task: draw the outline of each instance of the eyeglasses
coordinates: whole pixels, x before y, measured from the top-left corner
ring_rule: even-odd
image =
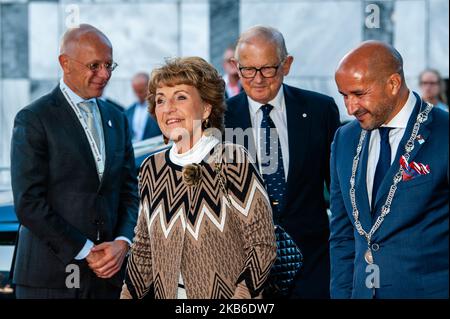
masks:
[[[87,68],[92,72],[96,73],[99,72],[102,67],[106,69],[110,73],[115,70],[115,68],[119,65],[115,62],[111,62],[101,63],[96,62],[87,64],[85,64],[70,57],[68,57],[72,60]]]
[[[275,77],[279,67],[284,63],[284,60],[277,65],[275,66],[265,66],[260,68],[252,67],[243,67],[239,66],[239,70],[243,78],[254,78],[258,71],[265,78],[270,78]]]

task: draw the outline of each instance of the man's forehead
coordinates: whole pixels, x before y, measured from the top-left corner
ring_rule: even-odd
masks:
[[[80,42],[77,47],[74,47],[72,53],[74,56],[83,57],[94,60],[99,60],[112,59],[112,49],[107,43],[101,42]]]
[[[273,62],[277,62],[278,58],[278,54],[276,46],[269,43],[243,43],[239,48],[239,58],[241,61],[244,60],[256,61],[261,62],[261,61],[269,63]]]
[[[357,81],[366,81],[370,79],[371,78],[369,70],[364,64],[352,64],[348,63],[346,64],[341,64],[336,71],[335,75],[336,79],[343,79]]]

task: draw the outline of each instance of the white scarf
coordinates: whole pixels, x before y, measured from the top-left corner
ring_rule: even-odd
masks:
[[[176,144],[173,145],[169,152],[169,157],[172,162],[177,165],[182,166],[195,163],[197,164],[201,162],[208,154],[220,141],[216,137],[212,136],[207,136],[203,135],[191,149],[184,153],[179,154]]]

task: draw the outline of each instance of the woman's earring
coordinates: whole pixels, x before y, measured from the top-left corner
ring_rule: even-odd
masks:
[[[210,127],[209,120],[209,118],[207,118],[203,123],[203,129],[205,130]]]

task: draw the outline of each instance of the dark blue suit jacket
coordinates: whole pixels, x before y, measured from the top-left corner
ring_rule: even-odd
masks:
[[[449,171],[448,163],[449,139],[448,135],[449,123],[448,113],[434,108],[430,113],[426,122],[421,125],[419,132],[425,141],[422,145],[416,140],[409,162],[413,161],[430,165],[431,174],[419,176],[411,180],[400,182],[391,206],[391,210],[371,241],[379,245],[379,249],[372,252],[375,264],[379,267],[380,288],[376,290],[376,298],[448,298],[449,244]],[[331,209],[332,213],[330,246],[331,250],[331,293],[333,298],[372,298],[372,289],[367,288],[365,283],[368,275],[375,274],[370,268],[367,274],[364,254],[367,249],[367,241],[355,231],[349,192],[352,164],[361,131],[360,125],[356,120],[338,129],[333,143],[331,163]],[[366,178],[369,138],[368,134],[362,149],[356,177],[356,202],[360,215],[361,224],[365,231],[369,231],[378,216],[381,207],[384,203],[394,175],[398,171],[400,156],[404,154],[404,145],[409,138],[421,104],[420,98],[416,95],[418,101],[399,146],[394,162],[380,186],[375,205],[377,212],[373,217],[370,212],[366,184]]]
[[[66,288],[66,265],[73,263],[79,263],[83,274],[92,273],[85,260],[78,262],[73,259],[80,252],[88,238],[95,243],[99,235],[99,242],[114,240],[117,236],[125,236],[131,240],[134,235],[139,203],[134,155],[128,128],[128,123],[123,113],[97,99],[103,125],[106,157],[103,178],[99,182],[95,162],[83,128],[58,86],[49,94],[42,97],[20,111],[15,118],[11,149],[11,178],[15,209],[21,225],[19,235],[14,273],[14,282],[21,285],[43,288]],[[123,278],[119,272],[107,281],[119,288]],[[83,282],[83,276],[80,285],[92,284]]]
[[[335,132],[340,124],[338,109],[332,98],[318,93],[283,85],[287,116],[289,152],[289,167],[287,184],[286,207],[275,223],[282,226],[293,238],[301,249],[304,256],[304,263],[298,288],[294,293],[295,297],[325,298],[329,296],[329,257],[328,250],[329,224],[324,196],[324,185],[329,182],[329,166],[330,146]],[[247,96],[244,92],[226,101],[228,108],[225,118],[225,127],[247,129],[251,127],[251,121]],[[254,149],[253,134],[243,145]],[[240,141],[228,139],[233,142],[238,143]]]
[[[150,138],[161,135],[162,134],[157,123],[155,119],[149,115],[148,114],[146,124],[142,140]],[[137,102],[133,104],[126,110],[126,112],[125,113],[127,117],[131,131],[133,132],[133,118],[135,110],[137,106]]]

